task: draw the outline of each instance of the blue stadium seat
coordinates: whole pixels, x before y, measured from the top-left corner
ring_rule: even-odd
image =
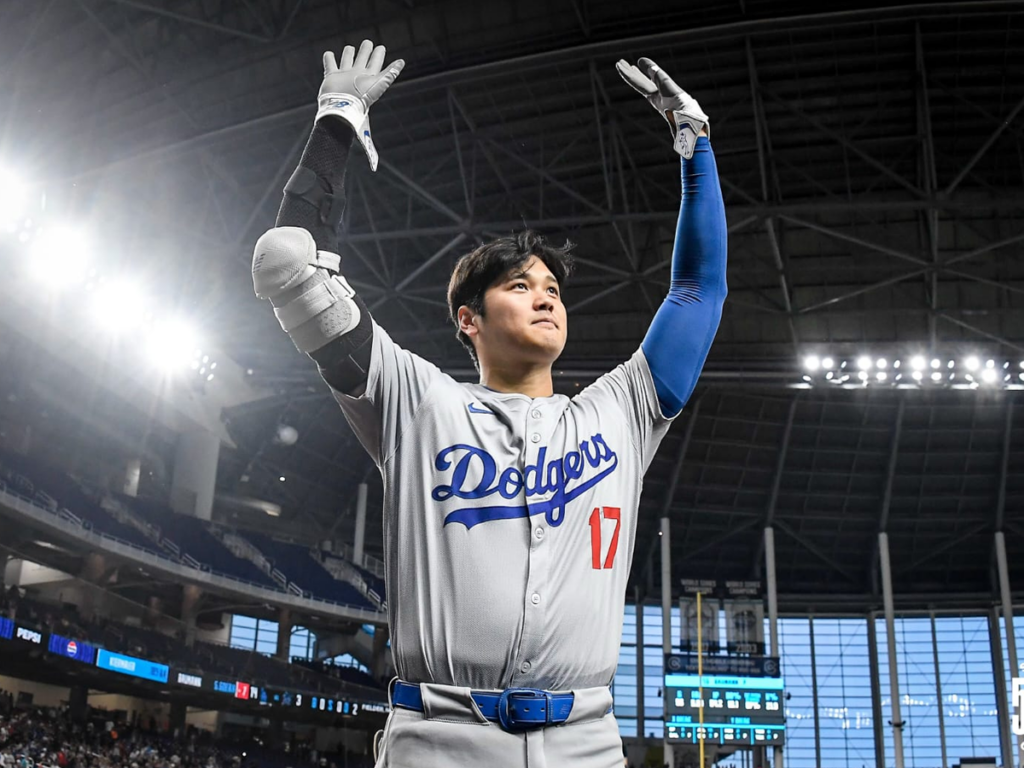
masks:
[[[290,580],[305,591],[318,598],[371,610],[377,610],[359,591],[354,585],[335,578],[318,562],[312,557],[308,547],[279,541],[258,533],[246,531],[241,534],[247,539]]]

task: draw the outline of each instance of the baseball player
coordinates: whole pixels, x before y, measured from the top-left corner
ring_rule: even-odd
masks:
[[[324,56],[325,74],[311,137],[285,192],[276,225],[257,242],[252,270],[256,294],[268,300],[297,347],[314,359],[356,434],[379,468],[384,484],[384,541],[392,647],[398,678],[390,687],[393,709],[377,751],[377,766],[399,768],[610,768],[621,765],[622,751],[609,688],[616,666],[643,476],[659,444],[694,388],[720,319],[726,288],[726,225],[715,161],[707,138],[708,118],[696,103],[649,59],[617,64],[618,72],[666,118],[681,160],[682,198],[668,294],[633,357],[572,398],[554,394],[551,371],[566,342],[567,318],[561,292],[571,265],[567,247],[555,247],[530,230],[493,241],[460,258],[447,290],[451,317],[480,372],[479,384],[459,384],[436,366],[395,344],[341,274],[337,230],[344,203],[344,170],[354,138],[377,167],[367,112],[402,71],[402,60],[385,67],[385,49],[366,42]]]

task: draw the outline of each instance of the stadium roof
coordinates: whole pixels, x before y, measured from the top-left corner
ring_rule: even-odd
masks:
[[[661,515],[673,517],[673,575],[740,578],[758,574],[764,523],[776,527],[780,591],[793,595],[868,595],[877,591],[876,533],[890,533],[896,591],[934,599],[992,591],[992,532],[1007,533],[1013,582],[1022,584],[1024,543],[1024,416],[1012,410],[1024,364],[1024,6],[1002,1],[909,3],[709,2],[527,2],[198,0],[167,5],[151,0],[42,1],[8,6],[0,33],[2,157],[43,182],[53,205],[101,224],[108,268],[143,271],[271,395],[225,412],[237,448],[222,458],[220,488],[277,501],[318,535],[352,539],[355,484],[371,481],[371,508],[380,502],[380,482],[311,365],[292,348],[267,307],[252,297],[248,271],[252,242],[272,223],[281,192],[309,132],[321,52],[368,36],[407,61],[406,71],[372,115],[382,168],[372,175],[360,156],[351,163],[342,250],[346,273],[396,340],[463,378],[473,373],[446,317],[444,290],[453,260],[483,239],[527,225],[578,244],[579,269],[565,292],[572,326],[556,385],[570,395],[634,351],[666,289],[678,198],[678,171],[664,126],[613,72],[616,59],[649,55],[699,99],[711,122],[730,228],[729,300],[702,384],[647,474],[633,577],[645,588]],[[291,448],[273,440],[282,422],[298,428],[300,440]],[[369,550],[380,552],[380,520],[371,515]]]

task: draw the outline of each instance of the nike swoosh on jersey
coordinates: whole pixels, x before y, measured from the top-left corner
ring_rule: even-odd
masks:
[[[470,413],[479,414],[484,414],[495,415],[494,412],[489,409],[481,407],[476,406],[475,402],[470,402],[467,407]]]

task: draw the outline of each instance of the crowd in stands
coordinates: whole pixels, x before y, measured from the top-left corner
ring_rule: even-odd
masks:
[[[345,695],[346,691],[338,682],[343,681],[382,690],[382,685],[369,675],[361,673],[354,678],[330,674],[323,665],[308,666],[293,664],[252,651],[195,640],[189,648],[183,636],[170,636],[155,630],[116,622],[99,617],[86,618],[73,605],[45,603],[31,598],[15,586],[0,595],[0,614],[51,631],[118,652],[152,660],[201,673],[211,673],[272,686],[327,694],[333,697]]]
[[[320,754],[309,745],[301,742],[288,743],[284,749],[273,750],[251,741],[245,743],[217,740],[209,733],[190,728],[187,733],[175,736],[158,732],[154,723],[130,723],[109,719],[114,715],[93,709],[83,722],[73,722],[67,709],[30,708],[21,710],[0,708],[0,768],[369,768],[372,764],[368,757],[349,753]]]

